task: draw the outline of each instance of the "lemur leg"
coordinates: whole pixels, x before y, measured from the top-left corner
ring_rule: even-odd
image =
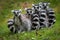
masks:
[[[29,23],[27,29],[29,31],[31,31],[31,25]]]

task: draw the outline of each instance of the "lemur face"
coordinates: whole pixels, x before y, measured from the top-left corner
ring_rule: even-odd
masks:
[[[39,5],[40,7],[45,9],[46,8],[47,8],[50,3],[46,2],[40,2]]]
[[[32,15],[34,12],[33,7],[32,9],[30,8],[27,9],[26,7],[25,9],[28,15]]]
[[[19,10],[12,10],[12,12],[13,12],[15,16],[19,16],[21,13],[21,9]]]
[[[45,7],[46,7],[51,3],[48,3],[44,2],[43,5]]]
[[[39,5],[37,4],[32,4],[33,8],[38,11],[39,11]]]

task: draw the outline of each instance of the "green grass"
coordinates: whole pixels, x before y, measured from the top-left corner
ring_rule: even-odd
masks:
[[[60,40],[60,4],[59,0],[44,0],[46,1],[42,0],[0,0],[0,40]],[[11,12],[12,9],[20,9],[20,8],[24,11],[22,5],[19,4],[24,3],[25,2],[28,2],[29,4],[43,2],[50,2],[51,3],[50,6],[55,10],[56,18],[56,22],[53,27],[49,28],[39,29],[41,30],[37,31],[38,34],[36,36],[36,31],[26,32],[18,34],[11,33],[7,26],[7,21],[10,17],[11,19],[13,15]],[[22,12],[24,13],[26,12]]]

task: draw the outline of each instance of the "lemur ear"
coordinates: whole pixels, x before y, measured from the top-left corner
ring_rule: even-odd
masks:
[[[14,10],[11,10],[11,12],[14,12]]]
[[[23,10],[19,9],[20,12],[23,12],[21,11]]]
[[[26,10],[27,10],[27,8],[23,9]]]
[[[42,4],[42,2],[38,3],[41,4]]]
[[[35,11],[35,10],[32,6],[32,13],[36,12]]]
[[[33,6],[32,9],[33,10],[34,10]]]
[[[33,3],[32,6],[35,6]]]
[[[50,5],[50,3],[47,4]]]

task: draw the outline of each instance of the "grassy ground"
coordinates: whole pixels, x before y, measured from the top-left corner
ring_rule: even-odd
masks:
[[[60,40],[60,4],[59,0],[44,0],[46,1],[42,0],[0,0],[0,40]],[[11,19],[13,15],[11,12],[12,9],[20,9],[21,8],[24,12],[21,13],[25,13],[25,11],[23,9],[26,7],[31,7],[31,4],[34,3],[39,3],[40,2],[50,2],[52,4],[50,6],[55,10],[56,18],[56,22],[52,28],[47,28],[41,29],[39,30],[37,35],[36,36],[36,31],[26,32],[19,34],[17,34],[11,33],[7,27],[7,21],[10,17]],[[27,3],[26,5],[25,7],[25,3]]]

